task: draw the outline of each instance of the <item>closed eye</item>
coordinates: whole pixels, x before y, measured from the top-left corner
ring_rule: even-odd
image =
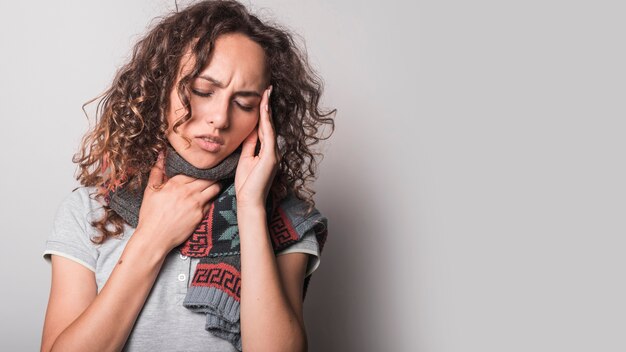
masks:
[[[243,110],[246,111],[250,112],[249,111],[255,110],[254,109],[254,107],[246,106],[239,103],[236,104]]]
[[[209,97],[214,93],[212,92],[202,92],[195,89],[191,89],[192,93],[194,93],[196,95],[203,97]]]
[[[210,91],[211,92],[202,92],[195,89],[191,89],[192,93],[201,97],[208,97],[212,96],[214,92]],[[247,112],[253,111],[254,109],[254,107],[243,105],[238,102],[235,103],[239,106],[239,108]]]

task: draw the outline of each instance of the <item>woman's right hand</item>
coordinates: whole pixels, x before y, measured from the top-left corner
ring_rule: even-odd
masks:
[[[163,167],[163,157],[160,156],[150,173],[140,210],[137,231],[145,234],[152,243],[168,252],[186,240],[196,228],[210,207],[210,200],[219,194],[221,186],[218,181],[198,179],[184,175],[177,175],[168,180],[165,175]]]

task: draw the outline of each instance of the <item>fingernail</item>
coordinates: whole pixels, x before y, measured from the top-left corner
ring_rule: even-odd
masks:
[[[268,100],[270,97],[271,93],[273,89],[273,85],[271,85],[269,89],[268,96]]]

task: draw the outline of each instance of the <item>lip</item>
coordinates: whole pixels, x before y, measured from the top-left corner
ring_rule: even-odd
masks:
[[[222,137],[215,135],[207,134],[203,134],[201,135],[197,135],[196,138],[204,139],[204,138],[212,140],[213,142],[217,144],[222,145],[224,144],[224,141]]]
[[[218,136],[206,135],[199,135],[201,136],[196,136],[195,140],[200,147],[200,148],[209,152],[217,152],[221,149],[224,142],[222,138]]]

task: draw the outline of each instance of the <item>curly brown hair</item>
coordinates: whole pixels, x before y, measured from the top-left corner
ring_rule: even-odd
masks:
[[[83,138],[79,151],[73,156],[73,162],[78,164],[77,179],[83,186],[97,187],[96,196],[104,198],[112,191],[124,185],[137,189],[148,175],[160,152],[166,150],[168,125],[166,114],[169,104],[169,93],[176,82],[182,58],[189,48],[196,59],[192,71],[180,79],[178,85],[179,94],[187,114],[173,125],[174,130],[191,117],[191,107],[189,101],[190,83],[209,62],[212,48],[219,35],[235,32],[245,34],[264,49],[270,72],[270,83],[273,87],[270,102],[274,124],[282,158],[271,189],[272,196],[282,199],[290,191],[309,204],[309,212],[315,205],[313,198],[315,191],[308,186],[316,178],[317,156],[324,156],[310,148],[323,139],[328,139],[334,131],[334,120],[329,116],[336,113],[336,109],[322,110],[319,105],[324,83],[309,65],[305,50],[299,48],[292,33],[284,27],[268,21],[263,22],[249,12],[244,5],[232,0],[199,2],[163,18],[134,46],[130,61],[119,69],[110,88],[101,95],[84,104],[82,108],[101,97],[96,109],[96,124]],[[101,234],[92,241],[100,244],[109,237],[119,235],[123,230],[124,220],[104,203],[104,217],[91,223]],[[328,137],[317,137],[318,132],[323,123],[332,126]]]

